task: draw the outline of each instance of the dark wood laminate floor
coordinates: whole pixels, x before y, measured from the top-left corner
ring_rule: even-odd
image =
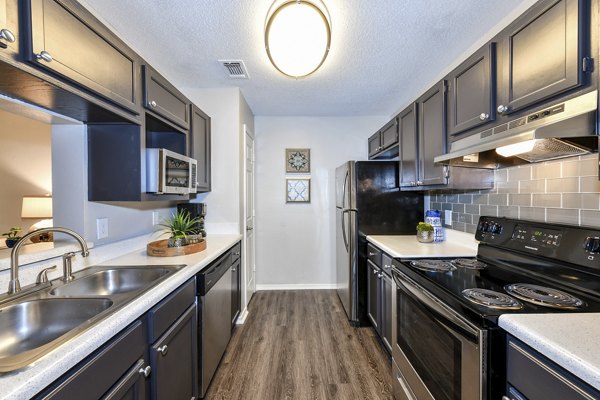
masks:
[[[236,329],[205,398],[211,400],[223,399],[266,400],[295,399],[338,399],[343,400],[366,399],[391,399],[391,361],[379,344],[376,332],[371,328],[354,328],[350,326],[335,290],[305,290],[301,291],[269,291],[257,292],[250,303],[248,320]]]

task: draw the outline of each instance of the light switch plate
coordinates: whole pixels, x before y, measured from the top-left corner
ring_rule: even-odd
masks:
[[[159,223],[159,212],[157,211],[153,211],[152,214],[152,225],[158,225]]]
[[[103,239],[108,237],[108,219],[106,218],[97,218],[97,238],[98,240]]]
[[[444,220],[445,224],[445,225],[452,226],[452,211],[450,210],[445,210]]]

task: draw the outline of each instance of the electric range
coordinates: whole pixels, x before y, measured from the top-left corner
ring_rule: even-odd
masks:
[[[395,378],[395,395],[397,399],[498,399],[503,389],[504,357],[504,333],[497,325],[499,316],[506,313],[523,313],[600,312],[600,230],[594,229],[481,216],[475,236],[480,243],[476,257],[463,259],[395,259],[393,273],[396,287],[393,293],[393,351]]]

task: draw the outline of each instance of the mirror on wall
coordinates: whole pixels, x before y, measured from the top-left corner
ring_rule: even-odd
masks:
[[[7,261],[10,257],[11,247],[15,241],[11,238],[23,236],[29,231],[44,227],[53,226],[53,210],[56,205],[52,202],[52,124],[79,123],[16,100],[0,96],[0,188],[0,261],[0,270],[7,268]],[[33,236],[22,248],[23,262],[33,262],[56,256],[53,248],[64,244],[55,242],[52,234]]]

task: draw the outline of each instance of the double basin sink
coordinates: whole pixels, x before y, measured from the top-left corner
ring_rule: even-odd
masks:
[[[13,300],[6,300],[0,307],[0,372],[9,372],[26,366],[97,323],[185,266],[182,265],[161,265],[159,266],[121,266],[91,267],[75,273],[75,279],[67,283],[57,280],[41,285],[40,289],[27,294]]]

